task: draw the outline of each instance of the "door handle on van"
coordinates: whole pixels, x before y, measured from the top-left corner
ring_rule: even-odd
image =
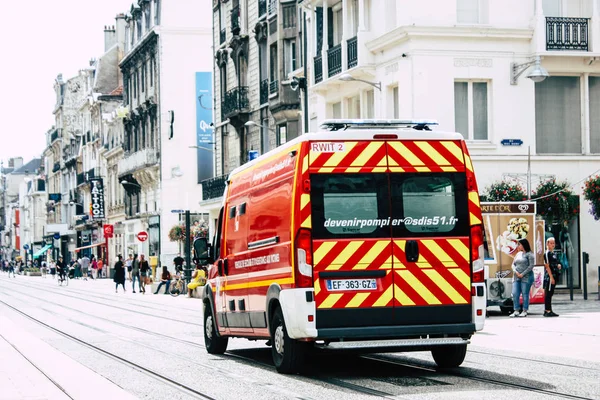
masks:
[[[223,273],[224,275],[228,275],[228,260],[227,258],[223,260]]]
[[[405,247],[405,251],[406,257],[408,262],[417,262],[417,261],[419,257],[419,249],[418,242],[415,240],[408,240],[406,243]]]
[[[221,260],[221,259],[217,261],[218,273],[220,276],[224,276],[228,274],[228,261],[227,259]]]

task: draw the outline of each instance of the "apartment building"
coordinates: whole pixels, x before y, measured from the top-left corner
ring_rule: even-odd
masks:
[[[266,152],[294,138],[303,132],[300,91],[294,91],[291,86],[292,78],[303,76],[302,51],[302,14],[297,0],[213,0],[213,39],[215,51],[214,70],[216,177],[203,182],[203,207],[210,211],[212,218],[216,217],[224,187],[225,178],[230,171],[258,155]]]
[[[600,98],[600,6],[598,0],[431,0],[398,2],[394,0],[306,0],[301,3],[309,13],[309,93],[311,130],[326,118],[432,118],[438,120],[441,129],[461,132],[467,139],[481,189],[495,181],[507,179],[526,185],[530,151],[532,188],[550,177],[569,181],[577,193],[581,193],[580,180],[600,169],[600,120],[594,113]],[[588,212],[588,205],[582,198],[580,219],[570,222],[569,231],[576,250],[571,263],[578,267],[580,251],[589,251],[592,266],[600,263],[600,254],[593,254],[596,223]],[[575,286],[580,286],[579,270],[574,269]],[[588,282],[596,282],[595,271],[590,274]],[[546,227],[556,234],[560,225]]]

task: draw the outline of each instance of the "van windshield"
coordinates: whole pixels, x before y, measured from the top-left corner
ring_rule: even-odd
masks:
[[[311,193],[313,238],[318,239],[351,238],[419,237],[436,236],[468,236],[468,205],[465,177],[463,173],[407,173],[403,174],[319,174],[311,175]]]

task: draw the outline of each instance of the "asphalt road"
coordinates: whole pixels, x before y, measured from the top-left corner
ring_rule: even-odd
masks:
[[[586,301],[578,299],[572,302],[564,295],[555,296],[555,311],[561,315],[557,318],[542,318],[543,305],[533,305],[527,318],[507,318],[491,307],[484,331],[474,336],[462,367],[448,371],[437,370],[429,353],[378,354],[363,356],[344,355],[332,356],[317,355],[310,359],[306,375],[287,376],[278,374],[271,362],[270,349],[263,341],[231,340],[226,355],[216,356],[207,354],[203,345],[201,300],[150,294],[115,293],[113,281],[71,281],[68,287],[60,287],[50,278],[17,276],[16,280],[0,273],[0,340],[0,362],[3,353],[11,363],[20,363],[23,356],[42,373],[36,380],[38,392],[50,393],[45,378],[64,390],[65,398],[83,398],[77,387],[78,382],[87,398],[105,398],[109,390],[121,390],[121,398],[126,394],[145,399],[365,399],[382,398],[405,399],[545,399],[555,398],[600,399],[600,304],[595,293]],[[33,398],[33,386],[14,379],[7,382],[6,377],[0,377],[0,386],[13,385],[22,398]],[[13,352],[20,347],[19,340],[38,345],[36,352]],[[14,399],[5,392],[0,389],[0,399]],[[100,379],[93,383],[85,374],[95,375]],[[59,395],[47,394],[46,398],[64,398]]]

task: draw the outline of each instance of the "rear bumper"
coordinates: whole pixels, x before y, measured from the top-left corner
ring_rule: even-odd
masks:
[[[363,327],[341,328],[332,328],[318,329],[317,340],[336,339],[364,340],[379,339],[399,339],[404,338],[419,339],[423,337],[430,336],[434,337],[438,335],[443,336],[449,335],[459,337],[469,337],[476,332],[476,325],[472,323],[466,323],[462,324],[419,325],[401,326],[383,326]]]
[[[335,342],[323,344],[316,343],[315,347],[327,351],[337,351],[363,353],[382,353],[398,351],[426,351],[439,346],[465,346],[469,344],[470,340],[457,337],[451,338],[428,338],[410,339],[388,340],[358,341],[353,341]]]

